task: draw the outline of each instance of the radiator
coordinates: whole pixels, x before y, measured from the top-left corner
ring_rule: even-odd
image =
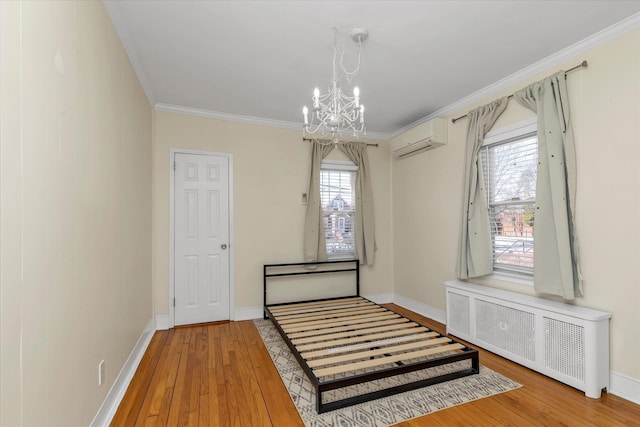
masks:
[[[602,390],[609,387],[609,325],[610,313],[520,294],[466,282],[446,281],[447,333],[460,338],[585,392],[588,397],[599,398]]]

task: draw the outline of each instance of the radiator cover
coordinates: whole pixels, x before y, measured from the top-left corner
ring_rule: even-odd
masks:
[[[609,325],[610,313],[511,292],[467,282],[446,281],[447,316],[447,333],[467,341],[585,392],[588,397],[599,398],[602,390],[609,387]]]

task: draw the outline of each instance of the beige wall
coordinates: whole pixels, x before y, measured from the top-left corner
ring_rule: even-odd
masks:
[[[463,115],[469,110],[541,79],[562,68],[567,69],[587,59],[588,68],[571,73],[568,82],[578,162],[577,227],[579,233],[585,294],[576,304],[612,312],[611,331],[611,370],[640,380],[640,342],[633,338],[638,337],[640,289],[636,267],[640,259],[640,228],[637,223],[640,218],[640,31],[636,30],[568,61],[560,67],[550,69],[448,117]],[[454,278],[458,230],[461,209],[465,135],[467,124],[465,120],[452,124],[449,119],[449,144],[430,152],[392,163],[394,218],[394,289],[396,293],[444,310],[445,300],[443,281]],[[492,129],[497,129],[532,116],[530,112],[511,100],[507,109]],[[532,288],[520,285],[484,280],[485,284],[533,295]]]
[[[262,306],[262,265],[266,263],[302,262],[302,234],[305,209],[301,202],[302,193],[307,193],[310,146],[301,140],[301,131],[241,123],[158,111],[154,111],[153,208],[153,229],[154,299],[156,315],[168,314],[169,288],[169,196],[170,180],[169,161],[171,148],[183,148],[233,154],[233,225],[234,283],[235,299],[234,308],[239,309]],[[369,149],[374,193],[378,249],[375,267],[364,267],[362,273],[363,295],[392,293],[391,274],[390,168],[388,143],[381,142],[380,147]]]
[[[151,265],[151,110],[101,2],[0,2],[2,63],[0,204],[1,378],[1,426],[88,426],[146,325],[152,318]],[[104,358],[107,380],[98,387],[98,363]]]

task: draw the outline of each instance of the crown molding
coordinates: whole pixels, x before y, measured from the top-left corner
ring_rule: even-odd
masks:
[[[531,65],[442,108],[391,133],[388,137],[393,138],[431,119],[449,115],[479,101],[532,77],[541,72],[558,65],[633,30],[640,28],[640,13],[637,13],[600,31]]]
[[[122,44],[134,71],[151,107],[156,103],[155,96],[137,54],[137,50],[124,24],[124,21],[119,11],[116,0],[103,0],[103,3]]]
[[[164,103],[156,103],[153,109],[160,111],[195,116],[257,125],[298,130],[302,131],[302,124],[300,123],[279,120],[233,114],[209,110]],[[371,132],[367,132],[365,137],[366,139],[385,140],[389,140],[389,135],[385,133]]]

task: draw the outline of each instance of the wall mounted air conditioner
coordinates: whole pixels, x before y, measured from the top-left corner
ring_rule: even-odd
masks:
[[[393,156],[400,159],[447,144],[447,124],[445,119],[437,118],[428,121],[406,131],[391,140],[391,148]]]

